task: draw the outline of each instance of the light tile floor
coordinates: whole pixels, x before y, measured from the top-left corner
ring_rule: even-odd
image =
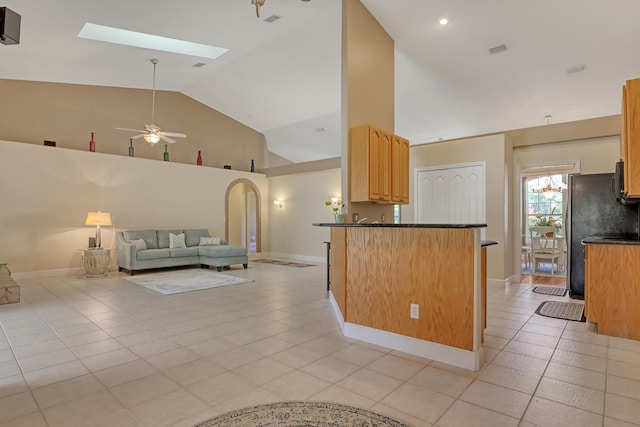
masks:
[[[0,306],[0,426],[189,426],[226,411],[257,404],[286,400],[315,400],[334,401],[369,408],[417,426],[640,426],[640,342],[597,335],[586,324],[540,317],[533,312],[545,299],[563,299],[531,293],[532,285],[490,286],[483,369],[475,373],[343,337],[330,307],[325,286],[325,265],[303,268],[253,263],[248,270],[234,269],[223,273],[253,278],[252,283],[168,296],[128,283],[119,272],[95,281],[76,276],[21,280],[22,303]]]

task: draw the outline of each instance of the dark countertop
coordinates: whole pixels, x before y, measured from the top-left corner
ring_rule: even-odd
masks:
[[[581,240],[582,245],[588,244],[606,244],[629,245],[640,245],[640,237],[636,236],[590,236]]]
[[[362,224],[354,223],[313,223],[314,226],[327,227],[366,227],[389,228],[484,228],[488,226],[485,224],[405,224],[383,223],[360,223]]]
[[[499,243],[496,241],[492,241],[482,240],[481,243],[481,247],[486,247],[496,245]]]

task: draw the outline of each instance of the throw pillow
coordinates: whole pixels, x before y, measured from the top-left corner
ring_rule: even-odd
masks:
[[[200,237],[200,241],[199,246],[201,246],[220,245],[220,238],[218,237]]]
[[[136,240],[130,240],[129,244],[130,243],[133,244],[136,246],[137,250],[145,250],[148,248],[144,239],[138,239]]]
[[[177,235],[170,233],[169,236],[169,243],[170,243],[169,247],[172,248],[184,248],[186,247],[185,242],[185,237],[184,233],[181,233]]]

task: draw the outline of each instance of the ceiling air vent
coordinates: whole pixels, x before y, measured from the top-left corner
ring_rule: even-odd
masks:
[[[266,22],[272,23],[281,18],[281,17],[277,15],[273,15],[263,20]]]
[[[569,68],[566,70],[567,74],[572,74],[584,71],[586,70],[586,65],[582,64],[584,65],[580,65]]]
[[[496,46],[489,49],[489,52],[491,55],[503,52],[507,50],[507,46],[504,44],[502,45]]]

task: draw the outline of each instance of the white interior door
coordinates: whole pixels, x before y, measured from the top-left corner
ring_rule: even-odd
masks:
[[[415,169],[415,217],[417,223],[440,224],[469,224],[486,223],[486,162],[458,165],[450,165],[426,168]],[[484,237],[484,228],[481,233]]]

